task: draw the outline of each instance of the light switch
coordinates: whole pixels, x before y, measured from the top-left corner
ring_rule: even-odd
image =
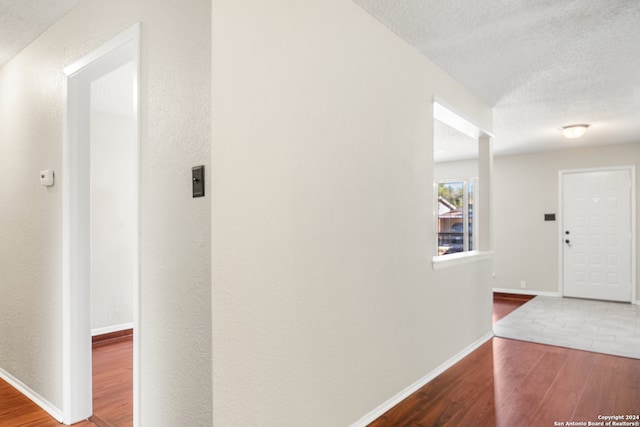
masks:
[[[204,197],[205,193],[205,182],[204,169],[204,165],[200,165],[202,166],[197,166],[192,168],[192,197]]]
[[[46,187],[50,187],[54,185],[54,171],[50,169],[46,170],[44,170],[40,172],[40,183],[41,185]]]

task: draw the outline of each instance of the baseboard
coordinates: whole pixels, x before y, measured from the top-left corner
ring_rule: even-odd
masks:
[[[423,377],[394,396],[371,411],[350,426],[351,427],[365,427],[425,385],[447,370],[488,341],[494,336],[493,332],[489,332],[465,348],[451,358]]]
[[[528,289],[522,289],[500,288],[493,288],[493,293],[504,293],[522,295],[546,296],[555,297],[559,297],[563,296],[558,292],[544,291],[539,291]]]
[[[133,329],[133,323],[125,323],[116,325],[100,328],[92,329],[91,334],[92,336],[108,334],[116,332],[125,331],[123,330]]]
[[[92,347],[95,348],[106,345],[114,344],[116,343],[133,339],[133,329],[128,329],[94,336],[92,338]]]
[[[0,368],[0,378],[8,383],[50,415],[60,423],[63,423],[63,412],[54,405],[27,386],[19,380],[4,370]]]

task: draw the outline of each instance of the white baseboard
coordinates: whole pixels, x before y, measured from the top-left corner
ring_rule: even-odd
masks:
[[[1,368],[0,369],[0,378],[7,382],[45,411],[60,423],[63,423],[63,412],[58,408],[47,400],[34,391],[19,380]]]
[[[123,324],[115,325],[111,326],[93,329],[91,331],[91,335],[93,336],[105,334],[110,333],[117,332],[130,329],[133,329],[133,323],[125,323]]]
[[[450,368],[465,357],[474,351],[493,337],[493,332],[489,332],[465,348],[451,358],[423,377],[394,396],[371,411],[350,426],[351,427],[365,427],[422,387]]]
[[[500,288],[493,288],[493,292],[502,293],[507,293],[521,295],[549,296],[552,297],[559,297],[563,296],[558,292],[544,291],[539,291],[528,289],[522,289]]]

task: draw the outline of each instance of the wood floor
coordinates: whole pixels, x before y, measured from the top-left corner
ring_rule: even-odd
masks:
[[[640,415],[640,360],[605,355],[498,338],[493,338],[457,364],[436,378],[371,424],[370,427],[469,426],[487,427],[498,426],[555,426],[568,421],[598,421],[598,415]],[[126,339],[94,347],[94,406],[96,418],[75,425],[81,427],[127,427],[132,425],[132,361],[132,339]],[[29,400],[0,379],[0,427],[57,427],[60,425]],[[526,301],[525,300],[498,296],[494,301],[494,322]]]
[[[94,416],[88,420],[73,425],[79,427],[128,427],[133,425],[133,413],[132,356],[133,340],[131,333],[119,336],[112,336],[110,340],[94,342],[93,351],[93,364]],[[60,427],[59,423],[35,404],[4,381],[0,380],[0,427]]]
[[[93,391],[94,395],[93,402],[94,416],[89,419],[99,427],[133,427],[133,335],[131,333],[123,336],[111,336],[114,338],[104,341],[93,342]]]
[[[619,357],[498,338],[493,338],[467,357],[410,396],[370,425],[370,427],[467,426],[558,426],[571,421],[598,422],[598,415],[640,415],[640,360]],[[494,301],[494,322],[526,301],[496,297]]]

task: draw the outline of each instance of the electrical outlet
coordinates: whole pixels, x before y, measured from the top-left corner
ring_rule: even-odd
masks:
[[[526,282],[525,280],[521,280],[520,285],[521,288],[526,288]]]

